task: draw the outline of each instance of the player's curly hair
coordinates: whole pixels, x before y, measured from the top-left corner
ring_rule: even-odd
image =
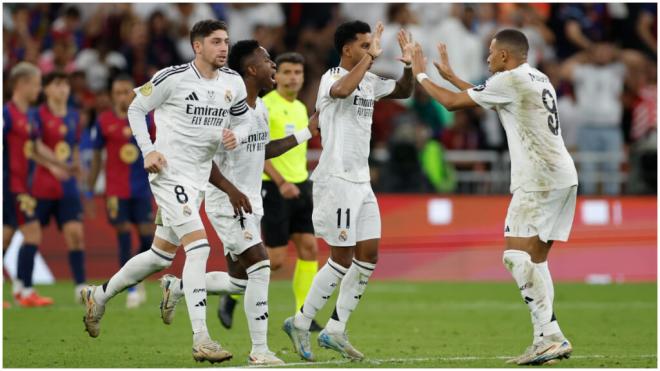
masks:
[[[258,41],[254,40],[242,40],[233,45],[232,44],[228,57],[227,66],[231,69],[239,73],[243,77],[245,73],[245,60],[256,50],[260,47]]]
[[[341,56],[342,52],[342,49],[344,45],[357,39],[357,34],[364,33],[370,33],[371,31],[370,27],[367,23],[357,20],[343,23],[336,29],[334,37],[334,42],[336,50]]]

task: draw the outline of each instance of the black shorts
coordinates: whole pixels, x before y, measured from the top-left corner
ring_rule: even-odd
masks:
[[[289,236],[294,233],[314,233],[312,218],[313,205],[312,196],[312,183],[308,180],[296,184],[300,190],[300,194],[298,198],[290,199],[284,199],[281,195],[277,186],[271,181],[263,181],[262,188],[264,215],[262,219],[262,230],[265,245],[271,247],[284,246],[288,244]]]

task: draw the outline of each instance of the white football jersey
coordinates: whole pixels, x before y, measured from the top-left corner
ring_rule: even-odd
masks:
[[[316,104],[316,108],[319,113],[319,126],[321,133],[321,140],[323,148],[318,165],[310,179],[316,181],[326,179],[331,176],[339,177],[352,182],[370,182],[368,160],[370,149],[371,130],[374,102],[389,94],[395,89],[396,81],[380,77],[368,71],[351,95],[343,99],[331,97],[330,92],[332,85],[349,71],[341,67],[335,67],[326,72],[322,77],[319,88]]]
[[[191,61],[187,64],[167,68],[157,72],[151,80],[141,87],[135,89],[136,96],[131,106],[138,107],[132,112],[148,112],[155,109],[154,116],[157,133],[153,149],[163,154],[167,162],[167,167],[158,174],[150,174],[149,178],[152,182],[162,176],[187,180],[199,190],[204,190],[209,178],[212,158],[220,146],[223,128],[234,128],[245,123],[247,119],[246,90],[244,83],[237,73],[225,67],[218,70],[217,77],[213,79],[204,79]],[[144,116],[128,116],[132,126],[142,130],[141,124],[146,128]]]
[[[560,125],[558,118],[556,93],[547,76],[525,63],[512,70],[494,74],[484,84],[467,90],[471,98],[481,106],[487,109],[495,108],[506,132],[511,160],[511,193],[519,187],[526,191],[545,191],[566,188],[578,183],[577,173],[574,163],[563,142]]]
[[[213,159],[224,176],[242,192],[248,197],[254,214],[263,215],[263,210],[261,193],[262,179],[265,157],[265,147],[270,140],[268,114],[267,109],[261,98],[257,98],[254,110],[248,105],[250,121],[246,137],[242,139],[239,147],[231,151],[218,151]],[[233,210],[228,195],[209,183],[208,184],[206,194],[205,208],[207,212],[219,213],[233,216]]]

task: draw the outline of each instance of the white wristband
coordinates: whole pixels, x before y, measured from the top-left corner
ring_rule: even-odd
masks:
[[[308,128],[305,128],[294,133],[294,137],[295,137],[298,144],[302,143],[312,138],[312,134]]]
[[[419,73],[416,75],[416,79],[420,84],[422,83],[424,79],[428,79],[429,78],[427,74],[422,72],[423,73]]]

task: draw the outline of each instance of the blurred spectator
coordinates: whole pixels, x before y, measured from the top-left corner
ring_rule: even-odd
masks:
[[[71,73],[76,70],[75,58],[76,48],[74,35],[66,31],[53,31],[52,35],[53,43],[52,49],[44,51],[40,56],[38,66],[43,74],[47,74],[56,70],[62,71],[67,73]]]
[[[589,3],[579,4],[574,4],[564,3],[562,4],[553,4],[552,13],[552,17],[549,25],[551,29],[555,30],[557,38],[556,45],[557,56],[562,59],[566,58],[579,51],[589,49],[594,42],[603,41],[610,41],[612,37],[609,18],[606,4]]]
[[[527,62],[532,66],[537,67],[542,60],[550,59],[554,58],[554,51],[551,46],[555,40],[554,34],[545,24],[541,16],[534,7],[528,4],[518,4],[517,8],[511,13],[511,21],[512,25],[524,33],[528,40],[529,44],[529,50],[527,58]]]
[[[86,79],[90,89],[94,92],[99,92],[108,88],[109,79],[118,72],[127,68],[126,60],[122,54],[116,51],[111,50],[108,42],[104,39],[99,39],[93,48],[88,48],[81,51],[78,55],[75,62],[78,68],[84,71],[86,75]]]
[[[649,61],[644,66],[638,89],[637,98],[633,106],[631,130],[630,136],[632,141],[630,148],[630,173],[628,185],[630,193],[641,193],[652,194],[657,191],[657,71],[653,62]]]
[[[148,34],[150,38],[147,56],[147,61],[150,66],[154,66],[158,70],[170,66],[182,64],[184,62],[178,54],[175,41],[169,34],[170,29],[170,25],[168,20],[162,12],[156,11],[149,16],[148,27]],[[189,49],[191,50],[189,38],[188,40]]]
[[[573,82],[580,121],[578,132],[578,150],[582,153],[613,153],[617,154],[623,152],[623,132],[621,128],[621,122],[623,110],[621,97],[623,91],[626,68],[619,60],[620,52],[610,43],[600,42],[594,44],[588,52],[580,52],[565,62],[562,73],[563,77]],[[599,167],[592,161],[583,161],[580,167],[580,184],[584,193],[589,194],[595,194],[597,189],[596,172]],[[609,161],[601,164],[603,172],[610,180],[604,183],[603,192],[610,195],[619,194],[619,183],[611,179],[619,171],[619,163],[615,161]]]
[[[228,25],[229,27],[228,32],[232,40],[236,41],[246,39],[252,39],[254,30],[256,26],[262,26],[271,28],[274,30],[284,26],[285,22],[284,14],[279,4],[275,3],[263,3],[259,4],[255,3],[232,3],[227,12],[229,22]]]
[[[194,54],[190,42],[189,33],[195,23],[213,17],[214,9],[211,5],[202,3],[179,3],[175,4],[168,4],[164,11],[174,31],[176,46],[176,50],[183,63],[194,59]],[[217,3],[223,10],[226,5]]]
[[[4,69],[9,69],[21,61],[26,61],[37,64],[39,54],[40,42],[30,31],[30,8],[25,4],[16,4],[10,12],[11,16],[11,23],[3,26],[3,33],[6,33],[4,40],[7,50],[7,64]],[[7,6],[3,8],[7,11]],[[6,26],[10,26],[6,30],[5,29]]]
[[[86,42],[84,31],[82,25],[82,18],[80,10],[77,6],[72,4],[73,5],[67,5],[61,15],[53,21],[50,35],[54,40],[58,34],[68,34],[72,35],[75,46],[75,50],[81,50],[85,45],[85,40]],[[48,45],[47,41],[44,45]]]
[[[148,81],[155,72],[157,72],[157,67],[149,64],[149,40],[148,25],[144,22],[133,22],[129,38],[121,51],[126,61],[127,69],[129,74],[135,82],[138,87]],[[190,46],[188,39],[188,45],[190,49]]]
[[[473,5],[452,4],[452,16],[447,18],[437,27],[431,33],[434,43],[442,42],[447,45],[447,49],[451,51],[449,55],[450,62],[456,74],[466,81],[473,83],[481,82],[483,75],[483,67],[485,63],[484,50],[482,41],[478,35],[471,30],[476,18],[475,10]],[[428,68],[429,74],[433,80],[450,89],[457,90],[453,86],[443,79],[439,75],[435,68]],[[437,50],[433,47],[433,53],[426,55],[431,60],[437,60],[439,57]]]

